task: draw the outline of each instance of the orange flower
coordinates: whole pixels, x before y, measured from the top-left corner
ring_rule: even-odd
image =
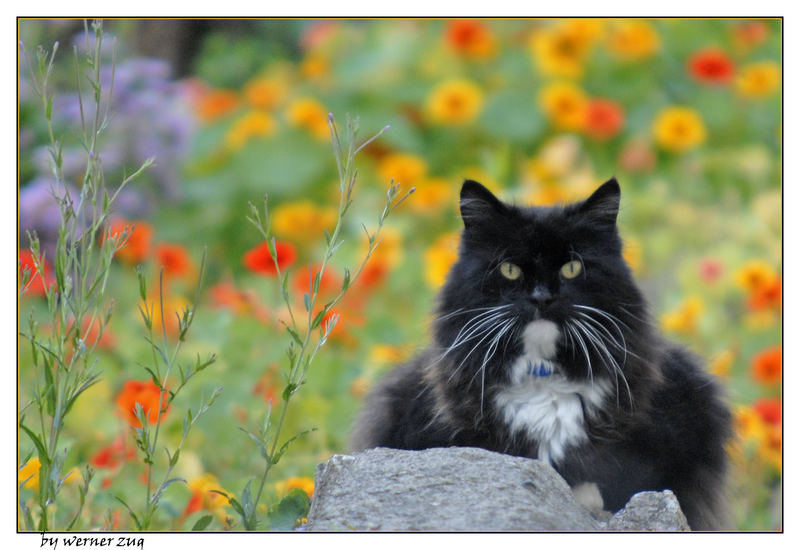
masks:
[[[20,283],[22,274],[26,268],[31,272],[27,286],[26,294],[34,296],[45,296],[48,287],[56,281],[51,267],[47,261],[43,259],[43,265],[40,266],[41,270],[37,269],[33,253],[29,250],[20,250],[18,256]]]
[[[276,383],[276,378],[278,378],[279,370],[277,365],[271,365],[261,376],[253,388],[253,394],[262,396],[267,403],[277,404],[277,394],[278,383]]]
[[[590,100],[586,109],[586,117],[585,130],[588,136],[598,140],[606,140],[618,134],[624,125],[625,119],[624,112],[621,107],[617,102],[611,100],[598,98]]]
[[[220,282],[209,289],[214,307],[228,309],[235,314],[253,314],[259,321],[266,322],[270,319],[265,307],[259,303],[257,296],[251,292],[247,292],[237,289],[233,283],[229,282]]]
[[[780,426],[782,417],[782,404],[780,399],[774,398],[763,398],[753,403],[753,408],[760,416],[765,423],[775,426]]]
[[[308,130],[312,135],[318,139],[323,140],[329,139],[330,135],[327,112],[323,105],[315,99],[308,97],[296,99],[287,107],[287,119],[292,126],[302,127]]]
[[[310,499],[313,497],[314,487],[314,480],[308,477],[290,477],[284,481],[276,484],[279,493],[283,495],[294,489],[300,489],[307,493]]]
[[[277,276],[277,271],[269,247],[268,243],[264,242],[245,253],[243,260],[245,267],[253,272],[265,275]],[[294,262],[297,256],[295,248],[291,243],[276,241],[275,246],[278,267],[283,271]]]
[[[126,448],[125,441],[122,436],[118,436],[112,443],[101,449],[90,458],[90,464],[96,468],[103,468],[112,469],[119,465],[121,462],[131,460],[135,457],[135,451],[131,448]]]
[[[116,402],[120,412],[128,423],[134,427],[141,428],[142,426],[135,414],[136,403],[140,404],[147,420],[148,424],[155,424],[158,418],[159,394],[161,394],[161,407],[166,406],[168,395],[166,391],[161,391],[150,379],[146,382],[131,380],[126,382],[117,397]],[[161,421],[165,418],[169,411],[169,406],[161,412]]]
[[[780,347],[773,347],[762,351],[753,358],[751,374],[755,380],[764,385],[776,385],[781,382],[782,374],[782,352]]]
[[[710,48],[698,51],[691,55],[687,63],[687,70],[695,79],[703,83],[710,84],[726,84],[732,80],[735,69],[734,64],[728,55],[721,50],[716,48]]]
[[[769,34],[769,28],[765,21],[758,20],[745,22],[737,25],[733,28],[734,39],[738,47],[744,49],[748,49],[756,46],[764,42],[767,38]]]
[[[780,309],[782,305],[782,284],[780,278],[776,277],[773,280],[757,287],[752,292],[748,300],[748,307],[755,310],[770,308]]]
[[[253,107],[261,109],[274,109],[283,99],[286,93],[285,85],[276,79],[262,78],[251,79],[246,85],[243,92],[248,103]]]
[[[228,505],[227,499],[222,495],[214,491],[225,492],[219,483],[216,477],[211,474],[207,473],[189,480],[188,487],[192,494],[182,515],[182,520],[191,514],[203,510],[214,511],[219,519],[224,519],[224,512],[221,507]]]
[[[342,281],[328,264],[320,280],[319,289],[320,296],[327,297],[332,297],[342,288]],[[321,268],[320,264],[316,264],[304,269],[299,269],[294,279],[295,290],[301,294],[308,293],[314,278]]]
[[[483,21],[475,20],[454,20],[449,22],[445,34],[448,45],[456,52],[466,57],[475,58],[486,58],[492,56],[496,50],[495,39]]]
[[[188,274],[191,267],[191,263],[188,252],[184,246],[177,244],[161,243],[155,247],[154,252],[158,265],[164,267],[164,273],[169,276],[179,276]]]
[[[196,109],[200,119],[206,122],[210,122],[218,119],[226,115],[235,109],[238,103],[238,99],[235,92],[228,90],[212,90],[202,95],[198,100]]]
[[[115,237],[122,234],[127,228],[130,232],[126,243],[117,251],[115,256],[124,263],[131,265],[135,265],[140,263],[146,259],[150,252],[152,238],[154,231],[152,226],[146,222],[142,221],[129,222],[123,219],[118,219],[111,222],[109,230],[111,236]]]

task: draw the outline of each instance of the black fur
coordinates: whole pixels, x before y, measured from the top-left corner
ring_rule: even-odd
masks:
[[[589,441],[569,448],[553,465],[572,486],[591,481],[599,487],[606,511],[617,511],[638,491],[670,489],[676,494],[693,530],[727,529],[724,493],[726,465],[725,445],[731,434],[729,413],[712,378],[701,370],[698,360],[676,344],[664,340],[654,329],[644,300],[621,254],[623,248],[616,225],[621,188],[614,178],[601,186],[585,201],[560,207],[519,207],[503,203],[477,182],[465,181],[461,194],[461,212],[464,223],[459,255],[439,296],[432,346],[409,363],[396,368],[369,394],[354,431],[353,450],[382,446],[409,450],[448,446],[471,446],[536,459],[539,443],[522,432],[511,432],[492,402],[497,392],[510,384],[509,365],[522,354],[521,332],[529,322],[542,318],[553,322],[563,330],[555,352],[559,373],[571,381],[606,380],[612,391],[599,410],[590,414],[584,406],[584,422]],[[503,261],[520,266],[523,275],[515,281],[503,277],[498,270]],[[581,263],[582,273],[569,280],[559,273],[562,265],[574,260]],[[592,328],[600,345],[595,345],[587,335],[566,327],[577,320]],[[481,317],[493,306],[504,306],[498,321],[481,326]]]

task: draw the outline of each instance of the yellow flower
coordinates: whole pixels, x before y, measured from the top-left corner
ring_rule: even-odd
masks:
[[[763,260],[756,259],[745,262],[734,274],[734,279],[737,285],[744,290],[751,293],[760,289],[774,281],[778,276],[772,266]]]
[[[729,376],[731,368],[737,355],[731,350],[725,350],[712,357],[709,367],[710,372],[715,376],[724,378]]]
[[[274,209],[272,219],[272,229],[276,235],[285,239],[301,242],[315,241],[323,235],[323,230],[332,231],[337,219],[337,214],[334,208],[326,207],[320,207],[310,201],[305,200],[281,204]]]
[[[623,257],[631,269],[636,274],[638,274],[642,266],[642,245],[636,238],[627,238],[624,243],[623,250]]]
[[[281,482],[277,482],[275,486],[279,494],[284,495],[293,489],[300,489],[307,493],[310,499],[313,497],[314,487],[314,480],[308,477],[291,477]]]
[[[696,111],[690,108],[673,106],[663,109],[657,116],[653,125],[653,133],[657,143],[664,149],[673,152],[683,152],[696,147],[703,143],[706,138],[706,130],[702,119]]]
[[[385,182],[393,180],[398,183],[409,189],[417,184],[427,174],[428,166],[425,160],[415,155],[402,153],[390,154],[382,158],[379,164],[378,169],[381,180]]]
[[[539,206],[548,206],[570,202],[571,194],[564,185],[556,180],[545,180],[537,183],[534,188],[523,196],[525,201]]]
[[[164,325],[167,335],[174,337],[178,337],[180,333],[180,325],[178,319],[179,315],[183,319],[183,312],[191,305],[188,299],[179,295],[166,296],[163,302]],[[150,316],[154,333],[158,334],[162,334],[162,315],[161,300],[150,298],[147,303],[148,312]]]
[[[474,120],[482,109],[483,103],[483,93],[474,83],[463,79],[452,79],[441,83],[432,90],[427,99],[426,106],[428,113],[434,122],[453,125],[459,125],[468,123]]]
[[[435,288],[440,287],[445,281],[448,273],[451,267],[456,261],[458,257],[458,253],[459,233],[448,233],[439,237],[434,243],[425,253],[425,275],[427,283]]]
[[[230,149],[237,150],[244,146],[252,137],[266,137],[275,133],[277,125],[273,117],[266,112],[253,110],[248,113],[236,121],[228,132],[225,139],[226,144]]]
[[[370,348],[368,362],[372,365],[384,365],[396,363],[403,361],[408,357],[408,350],[400,346],[395,346],[383,344],[377,344]]]
[[[41,463],[39,457],[32,457],[18,472],[18,483],[25,482],[24,486],[36,491],[39,489],[39,475],[41,467]],[[77,483],[81,478],[79,470],[76,466],[66,475],[65,483]]]
[[[228,504],[227,500],[221,495],[212,491],[218,491],[225,492],[214,475],[209,473],[206,473],[189,480],[187,485],[190,490],[200,501],[202,508],[213,511]]]
[[[539,104],[545,114],[557,128],[564,130],[581,130],[585,124],[588,98],[584,91],[574,84],[563,82],[556,82],[545,86],[541,91],[539,97]]]
[[[268,110],[276,108],[286,95],[286,86],[281,82],[275,79],[261,77],[249,81],[245,86],[243,93],[246,100],[252,107],[259,109],[264,109]]]
[[[650,22],[638,20],[626,20],[612,23],[607,41],[608,49],[617,56],[626,60],[635,61],[649,58],[657,52],[660,46],[660,39]]]
[[[664,329],[668,331],[689,333],[696,330],[699,317],[704,309],[703,301],[696,297],[689,297],[673,310],[661,316],[661,322]]]
[[[584,64],[593,45],[603,32],[603,24],[600,20],[576,19],[561,22],[550,28],[541,31],[533,35],[530,42],[530,49],[534,60],[540,72],[545,75],[550,76],[573,78],[582,76]]]
[[[327,74],[330,70],[328,59],[318,54],[314,53],[307,56],[302,62],[300,68],[301,73],[305,78],[313,79],[321,77]]]
[[[764,62],[752,63],[742,68],[735,81],[736,89],[741,96],[748,98],[764,98],[774,93],[778,88],[780,77],[780,68],[777,62],[770,61],[762,61]]]
[[[328,124],[327,113],[323,105],[313,98],[300,98],[295,100],[288,106],[287,115],[287,119],[291,125],[305,128],[315,137],[321,140],[328,139],[330,132]]]
[[[773,426],[767,425],[764,436],[760,441],[758,448],[759,457],[764,461],[773,466],[776,470],[781,470],[782,466],[782,431],[780,426]]]
[[[424,179],[415,185],[416,189],[414,193],[408,200],[408,207],[416,211],[423,213],[436,213],[444,206],[448,204],[452,201],[453,187],[447,180],[439,178],[432,178],[428,179]]]
[[[743,405],[739,405],[734,408],[734,426],[737,437],[743,442],[753,440],[757,441],[762,439],[766,432],[766,424],[758,413],[752,407]]]

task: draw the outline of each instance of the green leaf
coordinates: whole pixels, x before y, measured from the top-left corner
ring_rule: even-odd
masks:
[[[285,452],[292,443],[301,437],[309,433],[316,431],[316,427],[308,430],[303,431],[297,434],[286,441],[272,458],[272,463],[277,464],[280,459]]]
[[[141,530],[141,523],[137,516],[127,503],[120,497],[115,495],[114,498],[122,504],[127,510],[134,521],[136,525],[138,530]]]
[[[310,297],[308,293],[304,293],[304,304],[306,311],[310,312],[311,310],[311,301]]]
[[[210,524],[213,519],[213,515],[206,515],[197,520],[191,529],[191,531],[202,531]]]
[[[28,428],[20,420],[19,426],[29,437],[32,441],[36,447],[41,464],[49,467],[50,461],[45,447],[37,435]]]
[[[239,427],[239,429],[246,433],[257,446],[259,449],[261,455],[264,459],[268,459],[268,454],[265,443],[257,436],[251,432],[245,429],[246,428]]]
[[[310,500],[305,491],[298,489],[292,489],[269,514],[269,529],[277,531],[289,531],[294,529],[299,519],[307,517],[310,506]]]

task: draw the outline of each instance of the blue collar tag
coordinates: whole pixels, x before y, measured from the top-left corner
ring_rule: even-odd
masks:
[[[543,362],[539,362],[535,363],[528,361],[527,368],[527,374],[531,376],[538,377],[545,377],[549,376],[553,373],[553,369],[551,364]]]

